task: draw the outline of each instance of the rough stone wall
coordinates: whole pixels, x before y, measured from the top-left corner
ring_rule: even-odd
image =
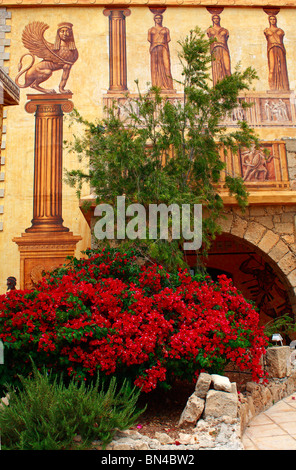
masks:
[[[257,415],[270,407],[277,402],[290,395],[296,391],[296,372],[295,349],[288,346],[275,346],[267,349],[266,353],[263,358],[264,369],[268,374],[268,384],[263,383],[247,382],[243,394],[239,394],[239,408],[238,412],[240,423],[241,435],[242,435],[249,421]]]
[[[291,190],[296,190],[296,139],[282,139],[285,140],[286,146],[286,151],[288,168]]]
[[[248,382],[246,388],[244,395],[240,394],[239,403],[239,411],[238,411],[240,422],[241,437],[249,421],[262,412],[266,410],[279,401],[295,392],[296,388],[296,370],[295,368],[289,376],[281,379],[277,378],[272,378],[267,385],[261,384],[257,384],[253,382]]]
[[[8,62],[10,58],[10,53],[8,52],[8,48],[10,45],[10,40],[7,35],[11,30],[11,26],[12,25],[8,24],[11,17],[11,12],[7,12],[6,7],[1,7],[0,10],[0,67],[7,73],[9,73]],[[5,165],[6,133],[6,122],[7,112],[1,105],[3,101],[0,102],[1,112],[1,127],[0,131],[1,135],[0,178],[0,217],[1,217],[4,212],[4,197]],[[3,230],[3,222],[0,218],[0,232]],[[4,97],[0,97],[0,99]]]

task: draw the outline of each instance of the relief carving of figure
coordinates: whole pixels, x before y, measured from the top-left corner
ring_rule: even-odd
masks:
[[[164,90],[173,91],[173,81],[171,72],[170,55],[169,49],[170,35],[169,29],[162,25],[163,18],[161,14],[156,14],[154,17],[155,26],[149,29],[148,34],[148,40],[150,44],[151,79],[152,85],[161,88],[163,92]]]
[[[59,86],[59,93],[71,93],[70,89],[65,91],[65,87],[70,74],[71,68],[78,58],[78,52],[75,45],[72,27],[74,25],[65,22],[58,25],[55,43],[49,43],[44,37],[44,32],[50,27],[42,22],[33,22],[25,27],[22,36],[22,41],[24,45],[30,52],[25,54],[20,58],[19,67],[19,72],[15,80],[16,84],[21,88],[30,87],[43,93],[56,93],[55,89],[45,89],[39,85],[51,77],[54,71],[62,70],[62,75]],[[22,61],[25,56],[31,56],[31,63],[22,71]],[[25,80],[24,84],[19,84],[19,78],[25,73]],[[44,59],[40,62],[35,64],[35,56]]]
[[[264,105],[265,109],[265,112],[266,120],[271,121],[275,121],[279,122],[282,121],[288,121],[289,119],[288,115],[287,106],[285,102],[281,99],[277,100],[275,100],[271,102],[268,100],[266,100]]]
[[[229,37],[229,31],[226,29],[220,26],[220,15],[213,15],[212,20],[213,26],[207,29],[207,33],[208,37],[217,39],[211,44],[212,64],[212,76],[214,85],[219,81],[227,76],[231,76],[231,64],[230,55],[227,42]]]
[[[269,86],[271,90],[289,90],[289,84],[287,67],[286,60],[286,52],[283,41],[284,35],[284,31],[280,28],[277,27],[277,18],[272,14],[269,18],[269,22],[270,26],[264,30],[264,34],[266,38],[267,42],[267,51],[269,74],[268,81],[269,79]]]
[[[243,180],[246,181],[253,181],[251,180],[259,181],[262,174],[263,176],[263,181],[268,180],[268,171],[267,164],[275,158],[278,158],[271,154],[268,158],[264,153],[264,152],[259,149],[256,149],[254,145],[251,149],[242,153],[242,164],[244,169],[243,173]]]

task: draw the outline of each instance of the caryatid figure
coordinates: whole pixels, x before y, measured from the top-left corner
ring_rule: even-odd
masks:
[[[150,43],[151,74],[152,85],[161,88],[162,91],[173,91],[173,81],[171,72],[170,55],[169,49],[170,35],[169,29],[162,25],[163,18],[161,14],[156,14],[154,17],[155,26],[149,29],[148,34],[148,40]]]
[[[216,85],[216,83],[226,77],[231,75],[231,66],[230,55],[227,42],[229,37],[229,32],[227,29],[220,26],[220,15],[213,15],[212,20],[213,26],[207,29],[207,34],[209,38],[217,39],[211,44],[212,64],[212,72],[213,84]]]
[[[282,29],[277,27],[277,21],[276,16],[270,14],[269,19],[269,28],[264,29],[264,34],[266,38],[267,42],[267,51],[269,74],[268,78],[270,90],[289,90],[289,84],[287,67],[286,60],[286,51],[283,43],[284,33]]]

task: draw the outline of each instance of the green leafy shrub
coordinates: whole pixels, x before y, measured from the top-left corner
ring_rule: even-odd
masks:
[[[124,382],[119,389],[113,376],[106,388],[100,384],[99,378],[92,384],[88,386],[83,382],[79,383],[72,381],[67,386],[59,379],[51,373],[40,372],[33,365],[33,375],[27,378],[21,377],[21,386],[16,389],[8,386],[9,406],[3,405],[0,409],[0,425],[2,449],[7,450],[64,450],[89,447],[93,440],[100,440],[104,448],[111,441],[117,429],[122,430],[127,429],[134,424],[138,417],[144,410],[137,410],[136,406],[140,390],[131,389],[129,385]],[[82,440],[80,444],[76,444],[73,440],[76,435],[81,436]]]
[[[293,318],[290,313],[286,313],[274,319],[273,319],[264,325],[264,332],[267,337],[271,340],[273,334],[277,333],[281,333],[282,335],[287,336],[288,340],[290,340],[291,333],[293,335],[296,331],[296,326],[295,322]]]

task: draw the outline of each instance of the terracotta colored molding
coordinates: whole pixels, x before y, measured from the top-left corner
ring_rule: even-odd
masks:
[[[135,6],[150,6],[159,7],[166,6],[195,7],[193,6],[217,7],[217,0],[146,0],[121,0],[117,3],[113,0],[107,0],[103,4],[101,0],[0,0],[0,5],[7,7],[15,7],[30,6],[34,7],[51,6],[60,6],[64,7],[69,6],[92,6],[109,7],[122,6],[126,7]],[[266,7],[266,0],[223,0],[223,6],[228,7],[238,6],[245,7]],[[296,7],[296,0],[269,0],[268,4],[269,8],[287,7],[292,8]]]
[[[296,204],[296,191],[271,191],[260,190],[256,191],[250,191],[248,199],[249,205],[284,205]],[[220,193],[221,196],[225,205],[232,205],[236,206],[237,204],[235,197],[231,196],[226,193]]]

